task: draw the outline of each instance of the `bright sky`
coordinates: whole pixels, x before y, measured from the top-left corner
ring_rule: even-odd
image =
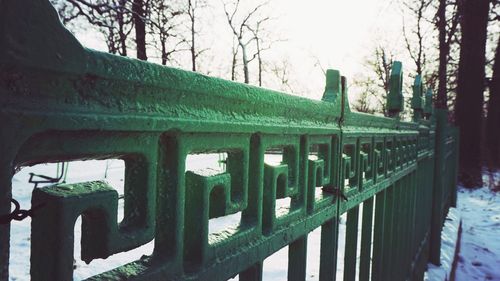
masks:
[[[368,0],[347,1],[343,0],[314,0],[308,1],[308,5],[304,5],[304,1],[297,1],[277,0],[275,4],[283,7],[283,17],[279,20],[289,29],[285,29],[288,38],[298,49],[302,49],[317,55],[323,64],[338,68],[348,74],[353,74],[360,59],[370,51],[374,41],[384,33],[391,37],[396,33],[400,32],[401,15],[395,6],[394,0],[384,0],[380,1]],[[394,37],[396,45],[398,39]]]
[[[288,60],[293,70],[292,78],[301,86],[298,92],[311,98],[320,98],[324,84],[324,77],[320,67],[316,65],[319,61],[322,67],[339,69],[350,81],[355,75],[367,70],[363,67],[363,61],[381,41],[398,49],[404,48],[404,43],[401,35],[402,13],[398,0],[358,0],[354,1],[338,0],[271,0],[269,3],[270,13],[274,19],[272,25],[268,26],[276,36],[287,41],[275,45],[273,49],[267,53],[267,57],[280,57]],[[206,36],[199,41],[209,46],[213,50],[205,58],[201,68],[210,69],[210,75],[221,76],[227,79],[230,65],[232,39],[220,1],[209,1],[213,5],[212,14],[201,24],[202,32]],[[87,32],[76,36],[87,46],[106,51],[105,45],[97,40],[94,34]],[[245,5],[256,5],[262,1],[243,1]]]
[[[363,61],[373,50],[378,41],[390,39],[389,44],[404,46],[401,35],[401,26],[402,18],[401,11],[395,0],[358,0],[354,1],[336,0],[309,0],[305,6],[304,1],[295,0],[291,1],[284,0],[272,1],[277,6],[283,7],[280,23],[286,26],[283,30],[290,42],[295,48],[290,50],[298,59],[294,63],[307,62],[309,57],[314,56],[319,60],[324,68],[332,68],[337,69],[350,80],[358,73],[366,71],[363,66]],[[313,81],[320,84],[325,80],[320,72],[303,73],[311,76],[305,81]],[[321,91],[323,86],[311,88]],[[310,97],[319,98],[318,94],[314,94]]]

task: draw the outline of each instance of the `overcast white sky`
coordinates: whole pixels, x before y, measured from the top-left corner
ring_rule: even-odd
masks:
[[[282,8],[282,16],[279,20],[284,26],[284,33],[293,47],[290,48],[291,57],[298,57],[294,64],[310,63],[308,56],[316,56],[321,63],[323,67],[337,69],[350,80],[357,74],[366,70],[363,65],[363,61],[373,50],[376,44],[380,43],[394,45],[396,49],[404,48],[401,33],[402,14],[397,2],[393,0],[358,0],[354,1],[332,0],[314,0],[308,1],[290,0],[277,0],[272,3]],[[303,73],[311,76],[306,80],[320,85],[324,79],[319,71],[313,71]],[[322,87],[312,87],[321,91]],[[305,70],[311,68],[304,65]],[[311,97],[319,97],[316,93]]]
[[[354,1],[332,0],[319,0],[303,1],[276,0],[272,3],[277,6],[283,7],[280,23],[287,27],[285,33],[292,43],[299,49],[307,50],[317,55],[324,63],[340,69],[347,74],[353,74],[359,61],[373,46],[373,41],[385,36],[393,38],[395,44],[403,44],[397,36],[400,32],[401,14],[393,0],[358,0]]]

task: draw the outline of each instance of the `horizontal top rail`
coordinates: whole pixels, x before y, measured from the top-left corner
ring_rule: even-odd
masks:
[[[167,117],[189,120],[208,120],[216,122],[239,122],[243,124],[257,124],[264,129],[267,125],[284,126],[288,129],[296,127],[336,128],[342,119],[355,126],[374,127],[393,129],[415,129],[416,125],[382,117],[377,117],[356,113],[350,113],[346,90],[338,86],[325,89],[324,102],[288,95],[284,93],[211,77],[200,74],[100,52],[84,48],[60,22],[53,8],[44,1],[2,1],[2,27],[6,27],[0,35],[0,57],[2,82],[19,94],[15,95],[0,95],[0,101],[3,110],[14,110],[21,107],[38,111],[118,114],[137,115],[152,117]],[[339,72],[330,72],[326,80],[339,84],[341,79]],[[23,87],[39,83],[40,91],[23,92]],[[30,76],[23,73],[25,69],[30,69]],[[48,85],[43,79],[53,81]],[[18,17],[23,13],[30,16]],[[333,98],[327,96],[332,91]]]

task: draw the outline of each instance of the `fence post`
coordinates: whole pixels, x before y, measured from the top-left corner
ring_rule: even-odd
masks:
[[[445,139],[446,137],[445,132],[447,124],[447,119],[448,113],[447,109],[435,109],[436,134],[435,145],[435,163],[434,168],[435,170],[434,175],[432,201],[431,229],[430,238],[430,257],[429,255],[430,262],[436,265],[440,265],[441,232],[444,212],[443,211],[443,204],[442,200],[443,190],[443,174],[445,166]]]

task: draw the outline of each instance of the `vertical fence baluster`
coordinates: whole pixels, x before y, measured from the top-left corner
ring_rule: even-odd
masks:
[[[383,248],[383,253],[382,276],[381,280],[390,280],[390,273],[394,266],[392,258],[392,251],[394,246],[393,235],[393,225],[394,217],[393,219],[394,207],[394,202],[395,200],[394,195],[394,191],[395,185],[390,185],[386,190],[385,210],[384,215],[384,226]]]
[[[383,190],[376,195],[375,208],[375,222],[373,240],[373,248],[372,279],[374,281],[378,281],[383,280],[382,276],[384,247],[384,229],[385,224],[384,220],[386,219],[385,211],[386,201],[386,190]]]
[[[345,245],[344,268],[344,281],[348,281],[355,280],[356,276],[357,243],[358,233],[359,209],[359,205],[351,209],[347,212],[346,233]]]
[[[307,253],[307,235],[305,235],[292,242],[289,246],[288,273],[288,281],[301,281],[305,280],[306,275]]]
[[[336,281],[337,261],[337,256],[338,234],[338,217],[333,218],[322,225],[321,230],[321,239],[320,262],[320,267],[319,280],[322,281]]]
[[[263,269],[263,262],[258,262],[247,269],[243,271],[239,274],[239,281],[262,281],[263,273],[262,275]]]
[[[364,201],[363,205],[362,224],[361,247],[360,255],[359,278],[360,281],[369,280],[370,274],[371,249],[372,229],[373,208],[374,198],[372,197]]]
[[[401,236],[399,235],[401,231],[401,187],[403,179],[399,179],[401,180],[396,181],[393,188],[393,201],[392,224],[392,229],[391,233],[392,241],[392,247],[390,247],[390,264],[392,267],[389,271],[390,280],[398,280],[397,278],[400,273],[401,267]]]

